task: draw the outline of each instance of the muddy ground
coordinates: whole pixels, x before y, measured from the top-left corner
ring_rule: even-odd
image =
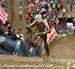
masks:
[[[75,35],[74,34],[72,35],[64,36],[59,38],[57,37],[50,45],[50,54],[49,58],[44,57],[46,58],[40,57],[42,58],[36,57],[27,57],[12,55],[0,55],[0,68],[3,69],[1,68],[6,69],[10,69],[11,66],[12,68],[13,69],[24,69],[22,68],[26,69],[24,68],[28,69],[26,68],[31,69],[39,69],[37,68],[44,69],[67,69],[68,66],[70,69],[75,69],[75,37],[74,39]]]

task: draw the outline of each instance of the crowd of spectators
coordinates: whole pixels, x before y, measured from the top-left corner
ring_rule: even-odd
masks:
[[[28,22],[29,20],[31,24],[33,22],[36,20],[37,22],[41,22],[42,20],[43,22],[46,27],[48,28],[46,29],[49,29],[48,25],[51,24],[53,23],[51,22],[55,22],[57,19],[58,18],[65,17],[66,16],[65,12],[66,14],[66,11],[63,6],[63,0],[28,0],[26,6],[25,7],[27,11],[25,14],[25,18]],[[61,20],[60,18],[59,20]],[[44,20],[45,21],[43,21],[43,20]],[[44,22],[45,22],[46,23],[44,23]]]
[[[66,15],[66,10],[63,5],[64,1],[65,0],[18,0],[20,8],[19,6],[19,14],[21,21],[22,19],[22,13],[26,13],[25,14],[24,16],[28,24],[28,21],[30,25],[31,24],[30,26],[34,25],[34,22],[36,22],[40,23],[42,21],[46,27],[48,31],[50,29],[48,28],[52,25],[55,25],[55,27],[58,33],[59,33],[58,30],[66,30],[66,26],[71,24],[69,24],[69,23],[72,23],[72,17],[70,17],[67,13]],[[7,8],[7,0],[1,0],[0,2],[5,10],[6,12]],[[13,9],[14,11],[13,5],[14,7],[14,1],[12,0],[11,1],[12,5],[11,3],[12,7],[12,22],[13,20],[14,12]],[[22,8],[22,3],[25,4],[25,8],[23,6]],[[23,10],[24,8],[25,10],[25,12],[23,12]],[[67,24],[66,20],[67,21],[70,22]],[[26,3],[23,3],[24,2]],[[74,18],[73,19],[74,21]]]
[[[53,21],[56,27],[57,32],[59,30],[66,30],[66,27],[68,22],[71,23],[73,22],[73,17],[68,14],[67,14],[66,10],[63,5],[64,1],[65,0],[27,0],[26,3],[27,1],[25,8],[27,10],[25,14],[25,19],[28,21],[26,22],[31,21],[29,22],[34,24],[32,24],[31,25],[35,24],[34,23],[34,20],[35,21],[40,22],[44,19],[46,19],[46,23],[44,20],[45,23],[44,23],[47,27],[48,29],[48,25],[52,25]],[[47,23],[49,24],[46,24]]]
[[[0,5],[1,3],[5,11],[7,11],[7,0],[0,0]]]
[[[55,26],[55,28],[58,34],[59,32],[60,34],[59,30],[66,30],[66,28],[68,28],[73,27],[73,23],[72,23],[75,19],[71,17],[67,14],[66,15],[66,10],[63,5],[64,0],[25,0],[25,7],[26,8],[22,7],[22,1],[24,0],[18,0],[19,2],[20,7],[19,8],[19,12],[20,20],[22,20],[22,17],[23,9],[25,9],[24,15],[25,13],[24,17],[25,19],[31,27],[37,22],[39,24],[44,23],[42,24],[46,27],[45,31],[47,32],[48,29],[49,31],[51,26]],[[17,38],[14,39],[20,39],[24,41],[23,37],[25,37],[17,31],[15,30],[17,29],[15,29],[11,26],[9,22],[7,22],[5,26],[7,27],[7,32],[4,33],[7,35],[9,35]],[[7,6],[7,0],[2,0],[1,3],[5,10],[6,12],[7,8],[6,10]],[[32,39],[28,39],[26,40],[27,42],[25,43],[30,42],[28,44],[30,45],[34,42],[29,41]],[[30,52],[33,48],[35,48],[34,50],[37,50],[35,49],[37,48],[33,47],[33,45],[32,46],[29,50]],[[42,44],[44,47],[43,43],[42,41]],[[22,38],[20,38],[21,35]],[[43,31],[39,31],[42,32],[43,32]],[[13,11],[11,12],[13,13]],[[13,14],[11,15],[13,16]],[[13,17],[11,18],[13,19]],[[40,26],[42,26],[41,24]],[[41,30],[41,28],[39,29]],[[75,21],[74,22],[75,24]],[[37,43],[34,44],[36,46],[35,44]]]

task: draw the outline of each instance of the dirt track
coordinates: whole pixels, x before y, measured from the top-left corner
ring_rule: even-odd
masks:
[[[16,56],[12,55],[14,56],[8,55],[0,55],[0,66],[7,65],[24,65],[24,67],[30,66],[31,67],[27,69],[32,69],[30,68],[35,69],[37,68],[34,68],[38,66],[41,67],[41,66],[45,67],[45,64],[48,69],[49,66],[49,69],[67,69],[67,65],[70,64],[70,68],[71,67],[75,66],[75,37],[74,39],[75,35],[67,35],[69,36],[59,37],[61,38],[56,38],[50,45],[50,56],[48,60],[46,59],[45,61],[43,58],[35,57],[31,57],[27,58],[29,57]],[[24,69],[21,67],[20,67],[20,68]],[[45,68],[41,68],[44,69],[45,69]],[[47,66],[48,64],[48,67]],[[57,68],[54,68],[55,67]]]
[[[75,37],[74,39],[75,36],[73,35],[71,36],[69,36],[61,38],[57,41],[55,42],[54,46],[51,46],[50,51],[50,57],[54,58],[63,59],[74,59],[75,57]]]

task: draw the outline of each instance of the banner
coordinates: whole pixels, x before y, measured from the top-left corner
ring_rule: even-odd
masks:
[[[57,33],[53,25],[50,30],[51,30],[51,32],[47,34],[47,41],[48,45],[52,40],[53,42],[53,40],[57,35]]]
[[[3,23],[4,25],[7,20],[8,15],[4,10],[0,4],[0,21],[2,21],[2,25]]]

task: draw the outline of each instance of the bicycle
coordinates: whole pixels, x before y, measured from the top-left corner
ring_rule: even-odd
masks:
[[[34,43],[34,45],[38,45],[34,47],[37,47],[37,50],[38,50],[38,55],[40,58],[41,56],[45,56],[45,54],[47,54],[47,56],[49,56],[49,48],[47,42],[46,43],[47,33],[50,33],[50,31],[47,31],[47,32],[41,32],[37,34],[37,36],[34,38],[33,43]],[[30,32],[31,34],[30,35],[31,35],[31,40],[32,40],[32,36],[33,34],[32,34],[32,30],[36,30],[37,29],[31,28],[31,27],[26,27],[26,28],[29,31],[31,30],[31,32]],[[40,37],[39,39],[38,37]],[[36,41],[36,40],[38,40]],[[39,41],[37,42],[37,41]],[[42,39],[42,40],[41,40]],[[39,43],[38,43],[39,42]]]

